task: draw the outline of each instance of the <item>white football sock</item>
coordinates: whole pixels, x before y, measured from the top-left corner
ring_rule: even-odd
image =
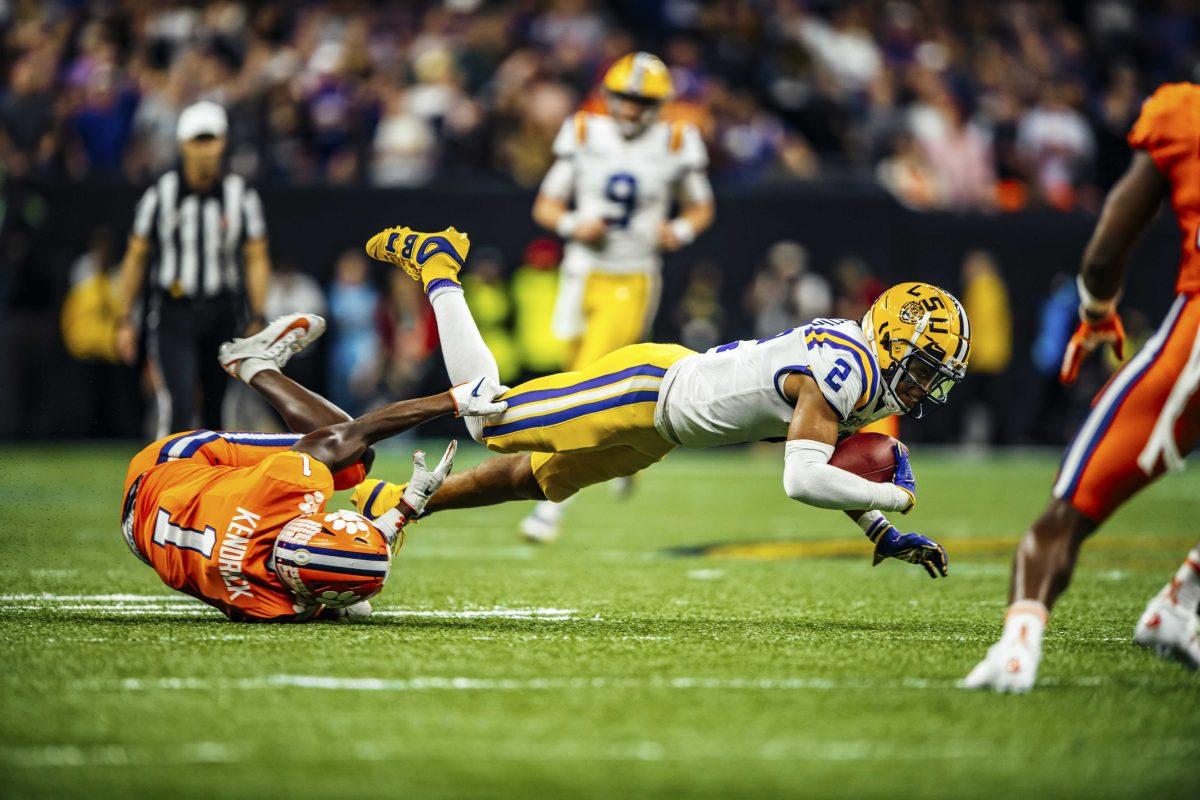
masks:
[[[1010,606],[1006,616],[1002,641],[1024,641],[1032,651],[1040,653],[1043,635],[1049,612],[1042,603],[1030,600],[1018,600]]]
[[[1185,561],[1179,568],[1173,578],[1176,585],[1176,602],[1185,608],[1196,609],[1200,602],[1200,545],[1190,551]]]
[[[454,285],[441,285],[430,297],[438,328],[444,362],[451,382],[455,385],[485,377],[499,381],[497,362],[482,338],[467,304],[461,287]]]
[[[499,381],[497,361],[483,340],[467,304],[461,287],[448,281],[441,284],[428,294],[435,314],[444,361],[452,386],[486,377]],[[466,416],[463,420],[474,441],[482,442],[483,418]]]

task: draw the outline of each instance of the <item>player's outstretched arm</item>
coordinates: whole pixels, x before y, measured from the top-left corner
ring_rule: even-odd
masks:
[[[399,434],[423,422],[453,413],[457,416],[490,416],[504,411],[507,403],[495,399],[508,390],[489,378],[482,378],[477,381],[461,384],[446,392],[433,396],[396,402],[349,421],[326,426],[307,434],[291,448],[306,453],[322,462],[334,472],[356,463],[372,444]]]
[[[892,483],[876,483],[829,464],[838,435],[838,418],[813,379],[806,375],[797,375],[798,397],[789,430],[785,456],[784,487],[789,497],[812,506],[829,509],[858,510],[910,511],[915,503],[915,484],[911,479],[911,470],[907,471],[908,481],[898,480]]]
[[[1106,198],[1100,219],[1086,248],[1077,282],[1080,298],[1080,324],[1068,344],[1059,376],[1064,383],[1072,383],[1076,378],[1084,358],[1103,343],[1112,343],[1119,357],[1123,357],[1124,331],[1116,308],[1130,252],[1169,192],[1169,185],[1148,153],[1139,151],[1135,153],[1128,169]]]

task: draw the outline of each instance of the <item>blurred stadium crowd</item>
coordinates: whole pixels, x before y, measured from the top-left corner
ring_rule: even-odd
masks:
[[[708,141],[717,185],[797,180],[875,180],[911,208],[1009,209],[1039,206],[1093,209],[1128,160],[1124,136],[1149,88],[1163,80],[1196,74],[1199,25],[1192,0],[1115,0],[955,2],[951,0],[712,0],[503,0],[252,2],[225,0],[204,5],[143,0],[0,0],[2,95],[0,99],[0,158],[9,177],[104,178],[144,182],[174,162],[176,118],[184,105],[204,97],[231,109],[231,168],[256,181],[297,185],[355,183],[412,187],[439,180],[483,176],[534,186],[549,165],[551,140],[565,116],[594,97],[598,77],[614,58],[638,47],[660,52],[672,70],[677,95],[664,114],[696,121]]]

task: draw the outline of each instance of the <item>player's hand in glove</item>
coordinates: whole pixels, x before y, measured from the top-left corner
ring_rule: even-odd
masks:
[[[900,512],[906,515],[915,505],[916,500],[915,495],[915,479],[911,466],[908,449],[904,444],[897,443],[894,448],[896,463],[895,471],[893,476],[892,483],[909,494],[911,499],[909,505]]]
[[[1081,309],[1081,321],[1068,343],[1064,355],[1060,371],[1060,381],[1064,384],[1072,384],[1076,379],[1083,361],[1093,350],[1106,343],[1111,344],[1118,359],[1124,359],[1125,332],[1120,317],[1115,310],[1102,317],[1094,317]]]
[[[490,377],[486,377],[458,385],[449,390],[455,406],[455,417],[464,417],[490,416],[504,412],[507,407],[507,402],[496,398],[510,390]]]
[[[910,563],[923,566],[932,579],[940,575],[944,577],[948,575],[948,561],[945,548],[933,540],[915,533],[901,533],[894,526],[888,525],[875,541],[873,565],[877,565],[886,558],[893,558]]]
[[[406,519],[411,520],[423,513],[429,498],[440,488],[451,471],[458,441],[452,440],[438,464],[431,470],[426,466],[424,450],[415,452],[413,458],[414,467],[412,477],[405,487],[400,499],[401,504],[408,507],[400,510],[412,513],[403,513]]]

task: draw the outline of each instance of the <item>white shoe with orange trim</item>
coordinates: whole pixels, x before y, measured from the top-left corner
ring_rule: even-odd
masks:
[[[260,371],[273,368],[281,371],[290,358],[316,340],[325,332],[326,321],[317,314],[297,313],[278,317],[254,335],[225,342],[219,349],[218,359],[227,373],[247,383]]]
[[[1032,689],[1035,683],[1042,653],[1041,645],[1048,612],[1043,605],[1034,601],[1018,601],[1011,606],[1006,617],[1004,632],[1000,640],[989,649],[986,656],[966,677],[959,685],[968,689],[989,689],[999,692],[1024,693]]]
[[[1153,651],[1162,658],[1178,661],[1192,670],[1200,668],[1200,642],[1198,638],[1198,620],[1195,608],[1188,608],[1179,602],[1178,595],[1179,583],[1173,578],[1149,603],[1137,623],[1134,634],[1134,642]]]

